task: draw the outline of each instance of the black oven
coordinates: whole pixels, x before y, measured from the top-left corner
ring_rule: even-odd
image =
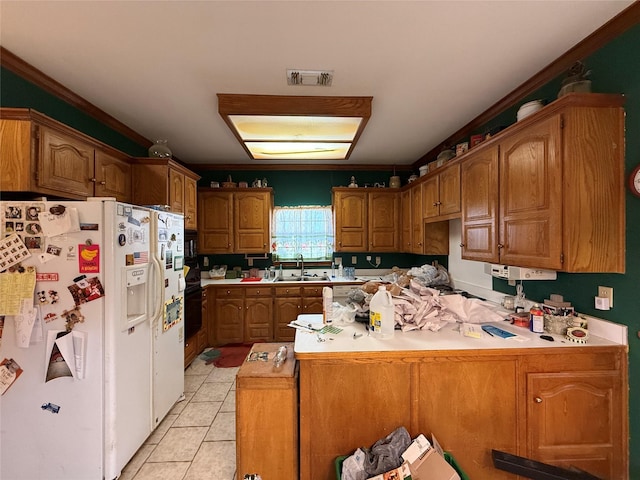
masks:
[[[201,305],[202,299],[202,289],[199,283],[196,285],[187,286],[184,293],[185,311],[185,340],[198,333],[202,325],[202,309]]]

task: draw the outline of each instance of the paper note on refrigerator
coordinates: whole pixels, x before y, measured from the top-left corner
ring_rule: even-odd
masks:
[[[86,371],[86,355],[88,335],[87,332],[75,331],[68,332],[64,330],[48,330],[48,334],[46,351],[47,355],[45,367],[47,381],[62,377],[72,377],[78,379],[84,379]]]
[[[13,317],[15,328],[16,346],[23,348],[28,348],[34,335],[33,334],[37,316],[39,311],[35,308],[31,299],[23,299],[22,302],[20,312]],[[37,340],[37,331],[35,337]]]
[[[0,273],[0,315],[18,315],[21,311],[22,301],[28,299],[33,303],[33,298],[36,280],[36,272],[34,268],[29,267],[23,272],[4,272]]]
[[[64,208],[63,213],[40,212],[38,216],[42,230],[45,236],[50,237],[68,233],[80,231],[80,226],[78,212],[76,208]]]

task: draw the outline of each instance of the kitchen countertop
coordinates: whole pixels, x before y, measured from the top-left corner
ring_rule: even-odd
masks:
[[[289,286],[297,284],[301,286],[310,285],[324,284],[328,286],[335,284],[359,284],[363,283],[363,280],[345,279],[347,278],[337,277],[326,280],[309,280],[301,281],[295,280],[287,281],[285,276],[285,279],[278,281],[271,279],[266,279],[262,278],[257,281],[247,281],[243,282],[241,278],[231,279],[219,279],[221,280],[202,278],[201,281],[201,286],[205,287],[209,285],[218,286],[262,286],[266,285],[275,286]]]
[[[488,323],[507,331],[517,334],[517,338],[504,339],[490,336],[485,333],[479,339],[463,336],[458,330],[459,324],[447,324],[440,331],[418,330],[407,332],[396,330],[393,338],[384,340],[368,335],[363,323],[356,322],[351,324],[334,325],[344,330],[337,334],[323,334],[319,336],[326,340],[320,343],[317,334],[298,330],[295,339],[294,350],[298,359],[313,358],[327,354],[367,352],[441,351],[492,350],[566,347],[571,348],[606,346],[620,346],[619,343],[590,334],[587,344],[580,344],[572,342],[559,335],[547,334],[554,338],[553,342],[541,339],[540,334],[536,334],[524,328],[514,326],[506,322]],[[306,324],[310,323],[316,326],[322,327],[322,314],[307,314],[298,316],[299,323]],[[361,336],[354,339],[354,333]]]

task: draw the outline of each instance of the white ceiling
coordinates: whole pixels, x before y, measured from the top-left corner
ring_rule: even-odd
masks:
[[[265,164],[249,158],[218,114],[216,93],[373,96],[372,116],[350,159],[341,164],[411,164],[631,4],[632,0],[606,1],[363,1],[1,1],[0,6],[0,41],[2,46],[147,138],[167,138],[175,156],[188,163]],[[334,69],[332,87],[295,87],[286,85],[286,69]]]

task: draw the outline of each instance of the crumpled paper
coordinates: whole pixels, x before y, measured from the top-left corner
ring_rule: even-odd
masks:
[[[419,329],[427,329],[433,331],[438,331],[448,323],[476,323],[494,322],[502,320],[501,316],[485,306],[478,299],[470,299],[458,294],[441,296],[438,290],[427,287],[412,279],[408,289],[403,289],[398,296],[393,297],[395,320],[401,327],[401,331],[409,331]]]

